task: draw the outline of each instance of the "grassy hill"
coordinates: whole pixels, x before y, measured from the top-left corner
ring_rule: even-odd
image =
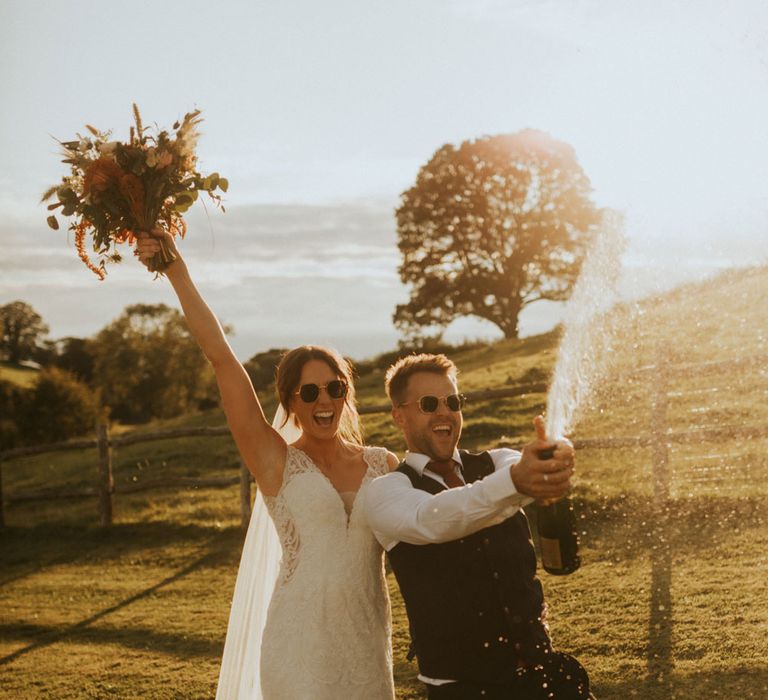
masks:
[[[8,362],[0,362],[0,380],[13,383],[25,388],[32,386],[35,382],[37,378],[38,370],[30,367],[12,364]]]
[[[768,307],[768,268],[732,271],[710,282],[687,286],[617,315],[619,331],[613,341],[609,370],[592,401],[581,414],[572,438],[587,444],[579,450],[579,483],[574,495],[582,523],[583,568],[567,578],[543,576],[555,645],[576,655],[590,671],[598,698],[661,700],[707,697],[768,698],[768,591],[764,583],[768,569],[768,438],[757,429],[768,425]],[[0,535],[0,664],[5,692],[26,697],[212,698],[241,542],[237,486],[226,489],[167,490],[116,497],[116,525],[108,532],[99,531],[94,499],[19,503],[6,506],[7,529]],[[162,475],[235,475],[239,462],[230,438],[173,439],[115,450],[115,478],[118,486]],[[465,391],[549,377],[556,357],[558,336],[551,334],[468,349],[454,354]],[[531,434],[530,421],[546,405],[543,394],[468,405],[464,444],[476,448],[524,442]],[[89,450],[17,459],[3,464],[3,486],[7,493],[43,486],[88,485],[96,478],[96,454]],[[423,698],[413,665],[404,660],[408,634],[401,600],[392,582],[396,676],[400,698]],[[370,415],[364,421],[367,441],[401,451],[403,444],[387,415]],[[363,375],[358,386],[362,405],[384,403],[382,371]],[[221,413],[213,411],[140,428],[224,424]],[[649,444],[599,447],[588,439],[651,436]]]

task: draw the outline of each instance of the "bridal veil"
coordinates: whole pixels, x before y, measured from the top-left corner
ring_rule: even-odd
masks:
[[[266,621],[268,606],[276,584],[281,556],[281,548],[275,527],[269,515],[261,492],[257,491],[243,548],[232,601],[216,696],[216,700],[262,700],[260,680],[261,643]],[[283,425],[287,413],[279,403],[272,425],[288,444],[295,442],[302,433],[290,419]]]

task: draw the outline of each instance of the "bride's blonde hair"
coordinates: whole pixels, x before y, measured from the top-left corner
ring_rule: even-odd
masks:
[[[338,431],[342,438],[359,445],[363,444],[361,425],[356,403],[352,364],[336,350],[319,346],[303,345],[286,352],[282,357],[276,371],[276,389],[279,400],[286,412],[286,416],[283,426],[289,420],[296,420],[290,408],[290,400],[294,392],[298,389],[303,367],[309,360],[319,360],[325,362],[337,376],[346,382],[348,389],[344,402],[344,408],[339,423]]]

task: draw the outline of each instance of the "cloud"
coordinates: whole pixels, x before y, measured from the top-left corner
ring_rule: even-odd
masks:
[[[195,279],[209,303],[222,320],[235,326],[234,346],[242,360],[269,346],[286,346],[306,342],[333,342],[344,352],[359,357],[393,348],[397,337],[391,322],[392,311],[405,293],[397,275],[398,258],[392,208],[381,204],[358,203],[342,205],[238,205],[226,214],[210,213],[210,220],[200,210],[190,213],[188,238],[180,244]],[[106,325],[129,304],[161,302],[178,305],[168,283],[153,280],[126,250],[125,263],[110,267],[106,281],[100,282],[81,263],[65,230],[51,231],[44,223],[0,225],[4,254],[0,262],[0,304],[19,298],[29,302],[50,325],[52,337],[90,335]]]

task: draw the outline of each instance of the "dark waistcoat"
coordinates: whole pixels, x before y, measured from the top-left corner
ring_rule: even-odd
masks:
[[[497,683],[511,682],[520,660],[531,664],[551,649],[548,634],[540,618],[543,605],[542,587],[536,575],[536,559],[526,515],[521,510],[505,521],[454,541],[437,544],[415,545],[399,542],[388,554],[391,567],[395,574],[407,609],[412,639],[412,648],[418,658],[420,673],[431,678]],[[463,477],[468,484],[494,472],[493,460],[487,452],[477,455],[462,451]],[[414,487],[435,494],[446,488],[428,476],[421,476],[404,462],[397,469],[410,479]]]

